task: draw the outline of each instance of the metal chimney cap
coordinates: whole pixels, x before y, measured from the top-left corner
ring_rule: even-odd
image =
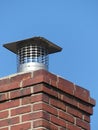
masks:
[[[3,45],[4,47],[16,54],[17,54],[17,45],[20,44],[25,44],[30,43],[35,44],[33,43],[40,44],[42,46],[46,47],[48,51],[48,54],[57,53],[55,52],[59,52],[63,49],[62,48],[58,46],[53,43],[42,37],[33,37],[31,38],[25,39],[20,41],[9,43]]]

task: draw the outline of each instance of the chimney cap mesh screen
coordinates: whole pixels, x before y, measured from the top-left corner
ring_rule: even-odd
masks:
[[[20,46],[22,47],[18,46],[17,49],[17,54],[18,66],[21,64],[33,62],[36,62],[45,64],[47,67],[48,69],[48,50],[44,47],[34,44],[26,44],[22,45]]]

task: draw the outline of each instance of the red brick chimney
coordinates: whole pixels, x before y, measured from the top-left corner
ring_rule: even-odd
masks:
[[[20,59],[19,60],[19,70],[22,70],[22,72],[0,79],[0,130],[90,130],[90,117],[93,113],[93,108],[95,104],[95,100],[90,97],[90,95],[89,91],[76,85],[69,81],[51,73],[47,71],[46,67],[47,68],[46,60],[45,58],[43,63],[43,57],[46,58],[46,53],[31,52],[27,53],[32,50],[34,50],[35,46],[31,46],[31,44],[29,44],[31,48],[24,46],[22,47],[24,48],[19,47],[19,51],[18,55]],[[45,39],[41,38],[33,38],[34,45],[36,41],[38,43],[37,50],[38,48],[44,49],[43,48],[44,46],[47,50],[46,42],[48,46],[48,54],[49,54],[60,51],[61,49],[60,47],[56,46]],[[16,53],[17,52],[15,49],[16,45],[19,45],[20,42],[16,42],[18,43],[14,43],[5,45],[5,47],[12,51]],[[31,69],[37,60],[38,64],[38,69],[35,68]],[[22,41],[22,45],[26,42],[28,41],[27,39],[26,41]],[[42,45],[42,48],[38,45],[38,44]],[[24,72],[24,68],[26,68],[26,71]],[[29,39],[30,43],[32,39]],[[39,61],[39,56],[40,57],[40,63]],[[41,66],[39,67],[41,61]],[[36,53],[36,55],[33,54]],[[22,53],[22,58],[21,56]],[[30,60],[30,65],[29,63]]]
[[[0,130],[90,130],[90,117],[93,113],[93,106],[95,105],[95,101],[90,97],[89,91],[74,84],[64,79],[46,71],[47,70],[38,70],[34,72],[22,73],[20,73],[14,76],[10,76],[2,79],[0,81]]]

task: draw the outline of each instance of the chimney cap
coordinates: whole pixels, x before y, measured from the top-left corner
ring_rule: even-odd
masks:
[[[48,50],[48,54],[59,52],[63,49],[62,48],[56,45],[43,37],[33,37],[31,38],[30,38],[18,41],[10,43],[4,44],[3,46],[14,53],[17,54],[17,45],[19,44],[23,44],[32,43],[33,45],[33,43],[37,44],[41,44],[39,45],[46,47]]]

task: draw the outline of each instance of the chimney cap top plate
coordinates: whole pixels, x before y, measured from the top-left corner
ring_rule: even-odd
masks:
[[[54,53],[58,52],[62,50],[62,48],[53,43],[49,41],[43,37],[33,37],[31,38],[30,38],[18,41],[10,43],[4,44],[3,46],[14,53],[17,54],[17,46],[20,44],[25,44],[30,43],[34,44],[34,43],[39,45],[39,44],[43,47],[44,47],[48,50],[48,54]]]

